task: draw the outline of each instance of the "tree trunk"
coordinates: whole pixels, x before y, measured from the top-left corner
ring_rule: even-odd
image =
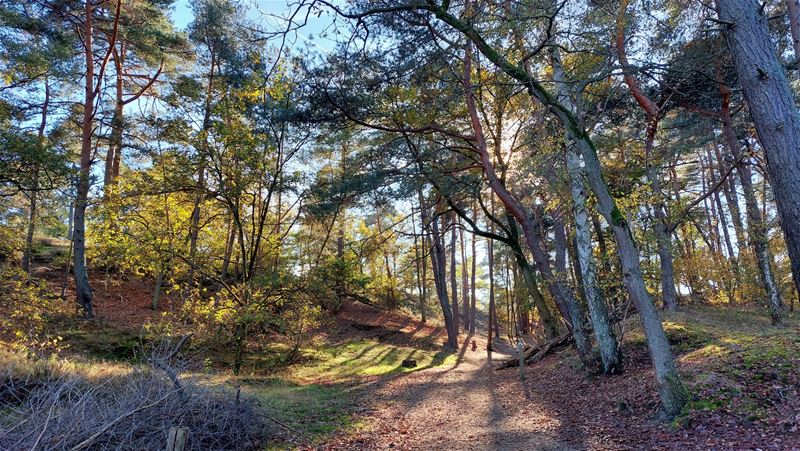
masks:
[[[550,262],[543,243],[543,234],[540,230],[534,233],[536,242],[531,250],[539,272],[547,283],[548,289],[554,299],[560,298],[566,307],[568,322],[575,338],[576,349],[586,370],[591,371],[592,358],[593,352],[591,342],[589,338],[582,308],[572,291],[566,284],[566,238],[563,225],[556,223],[555,228],[555,251],[556,257],[555,266],[556,272],[551,271]]]
[[[119,52],[114,51],[114,61],[116,69],[115,77],[116,83],[114,106],[114,111],[111,123],[111,130],[106,157],[104,175],[104,196],[108,195],[113,186],[117,172],[114,171],[115,161],[118,172],[122,144],[123,124],[124,119],[123,112],[124,101],[123,98],[123,83],[122,68],[124,55],[123,54],[124,49]]]
[[[567,166],[570,178],[570,185],[573,203],[573,215],[575,223],[575,234],[577,261],[580,272],[584,293],[588,307],[596,341],[600,352],[602,370],[603,374],[613,374],[622,371],[622,360],[617,340],[612,329],[607,308],[598,284],[592,249],[591,233],[586,203],[587,195],[585,188],[580,157],[574,150],[573,146],[569,145],[567,151]]]
[[[421,256],[421,293],[420,305],[421,315],[421,322],[424,323],[427,321],[427,301],[428,297],[427,292],[427,254],[428,250],[426,244],[426,240],[423,238],[421,242],[422,251]]]
[[[611,193],[603,175],[602,168],[594,143],[577,115],[573,113],[574,109],[559,102],[560,108],[551,106],[566,131],[568,142],[574,142],[584,161],[584,172],[588,183],[595,195],[598,209],[612,228],[617,244],[623,275],[623,281],[640,315],[654,368],[658,388],[663,408],[668,417],[679,413],[688,399],[688,390],[682,382],[675,366],[668,340],[657,311],[646,288],[641,269],[639,251],[628,224]],[[558,48],[554,46],[551,50],[553,69],[563,72]]]
[[[381,246],[387,278],[389,284],[388,301],[388,307],[393,310],[398,307],[394,284],[394,280],[392,268],[389,257],[388,252],[386,252],[385,247]],[[376,204],[376,223],[378,231],[378,235],[382,237],[383,235],[383,230],[381,224],[381,216],[379,207]]]
[[[163,280],[164,275],[163,272],[159,272],[156,278],[154,285],[154,290],[151,302],[151,310],[157,310],[159,306],[161,292]]]
[[[796,66],[799,60],[800,62],[800,5],[798,0],[786,0],[787,9],[794,53],[794,63]]]
[[[539,313],[539,315],[545,334],[548,339],[558,336],[559,332],[558,321],[553,315],[544,298],[541,292],[533,269],[528,261],[522,248],[519,244],[519,240],[516,222],[511,214],[507,213],[506,218],[511,237],[511,249],[514,254],[517,264],[521,269],[523,278],[534,305]]]
[[[774,194],[790,258],[795,285],[800,288],[800,229],[796,228],[800,221],[800,168],[800,122],[794,97],[788,82],[787,77],[774,49],[764,10],[757,0],[716,0],[720,20],[732,25],[723,27],[723,32],[732,55],[739,81],[759,138],[765,152],[767,171]],[[774,322],[780,319],[780,306],[772,304]]]
[[[427,319],[426,315],[427,299],[427,257],[430,253],[432,260],[432,251],[430,247],[430,239],[429,235],[430,229],[427,219],[427,208],[425,204],[423,192],[421,188],[417,188],[417,192],[420,211],[421,231],[422,235],[421,244],[421,295],[420,305],[421,313],[421,320],[424,324]]]
[[[459,310],[458,285],[456,270],[457,268],[456,253],[458,242],[457,244],[456,216],[455,212],[451,212],[451,234],[450,273],[450,280],[452,297],[453,315],[453,319],[455,330],[458,331],[460,327],[459,322],[460,311]]]
[[[94,314],[92,305],[93,293],[89,281],[86,263],[86,248],[85,227],[92,159],[92,152],[93,122],[95,94],[94,77],[93,26],[94,3],[88,0],[85,7],[84,32],[84,52],[86,68],[85,73],[85,92],[83,110],[82,133],[79,178],[77,188],[74,216],[73,245],[74,272],[76,283],[76,304],[83,309],[84,315],[88,319],[93,318]]]
[[[728,184],[723,184],[723,191],[731,216],[731,220],[734,230],[737,242],[737,246],[740,253],[743,248],[747,246],[747,242],[744,230],[744,226],[740,209],[737,189],[735,173],[729,175]],[[715,130],[711,128],[710,132],[713,139],[713,148],[719,174],[722,176],[726,171],[724,162],[724,158],[720,150],[720,147]],[[730,155],[730,150],[728,150],[727,155]]]
[[[477,255],[476,251],[477,237],[473,232],[471,242],[471,253],[472,257],[471,266],[471,276],[470,287],[471,291],[470,296],[470,316],[469,333],[473,335],[476,331],[476,314],[477,302],[476,289],[477,267]],[[473,202],[473,217],[477,218],[477,208]]]
[[[228,227],[229,233],[226,242],[221,273],[221,277],[224,281],[228,276],[231,258],[233,251],[235,247],[237,234],[236,233],[236,229],[234,226],[233,221],[230,217],[228,223]]]
[[[439,230],[439,217],[435,216],[431,223],[432,242],[431,245],[431,257],[434,274],[434,280],[438,299],[442,310],[448,337],[446,347],[456,350],[458,346],[457,339],[458,330],[454,326],[453,313],[451,309],[446,286],[447,284],[446,277],[445,251],[442,244],[443,240]]]
[[[427,300],[425,270],[426,264],[424,242],[425,244],[425,239],[420,240],[420,236],[416,231],[416,227],[414,223],[415,218],[412,210],[412,233],[414,237],[414,249],[416,281],[418,296],[418,300],[421,318],[421,322],[426,322],[426,318],[425,305]],[[424,223],[422,226],[421,233],[424,234]],[[421,243],[422,249],[419,248]],[[423,208],[421,204],[419,208]]]
[[[189,235],[190,246],[188,260],[190,265],[188,275],[189,290],[194,284],[194,278],[197,248],[199,236],[199,229],[201,210],[201,205],[204,198],[205,184],[205,159],[207,155],[208,138],[204,135],[202,144],[199,153],[198,178],[190,224],[190,237]],[[211,130],[211,118],[212,98],[214,86],[216,55],[212,51],[211,56],[204,109],[204,115],[201,132],[205,135]],[[236,274],[237,280],[239,275],[239,270],[237,267]],[[236,265],[238,268],[238,260]]]
[[[30,200],[28,221],[26,237],[22,263],[22,268],[30,277],[34,233],[37,214],[37,208],[39,179],[38,168],[34,168],[35,172],[33,176],[32,187],[29,197]]]
[[[647,170],[651,188],[658,199],[653,206],[655,219],[654,230],[659,258],[661,273],[662,300],[665,310],[674,311],[677,309],[677,296],[675,284],[671,239],[669,229],[667,222],[666,207],[662,199],[663,195],[661,191],[659,177],[652,165]],[[648,139],[648,145],[652,150],[652,141]]]
[[[463,323],[464,331],[468,333],[469,325],[469,312],[468,273],[468,259],[466,253],[464,234],[464,228],[461,228],[459,232],[460,249],[461,259],[461,270],[462,292],[462,299]]]
[[[495,300],[494,265],[494,241],[488,238],[487,243],[488,277],[489,281],[489,300],[487,324],[487,350],[493,350],[492,341],[495,331],[494,332]],[[491,205],[492,211],[494,208],[494,194],[489,194],[492,196]],[[490,229],[493,233],[493,224]]]
[[[719,213],[720,225],[722,229],[726,249],[728,253],[728,258],[735,262],[736,256],[728,228],[727,221],[719,193],[719,191],[715,191],[713,200]],[[711,183],[715,184],[718,179],[717,179],[713,164],[714,158],[711,152],[707,148],[706,153],[707,159],[709,163],[709,171]],[[724,176],[724,173],[719,173],[720,177]]]

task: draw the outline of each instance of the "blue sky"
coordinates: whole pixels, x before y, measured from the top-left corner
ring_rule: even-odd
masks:
[[[239,4],[246,9],[246,17],[257,25],[266,29],[281,30],[285,28],[286,24],[284,20],[292,11],[287,1],[263,0],[240,0]],[[334,41],[320,37],[321,33],[332,24],[333,18],[331,12],[320,14],[318,18],[316,14],[309,15],[308,23],[294,35],[286,39],[290,47],[310,47],[322,52],[329,50],[335,45]],[[172,16],[173,21],[178,29],[185,30],[193,18],[190,0],[176,0]]]

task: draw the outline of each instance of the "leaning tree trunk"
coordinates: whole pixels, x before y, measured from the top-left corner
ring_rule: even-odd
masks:
[[[519,242],[518,232],[516,222],[512,216],[507,212],[506,220],[510,234],[511,242],[511,249],[522,274],[527,290],[530,295],[534,305],[539,313],[539,317],[547,339],[551,339],[559,336],[559,332],[558,321],[550,310],[541,292],[533,269],[527,259]]]
[[[518,222],[521,226],[526,243],[533,255],[536,265],[550,292],[562,313],[572,326],[575,337],[576,348],[584,364],[588,365],[591,360],[591,343],[586,336],[583,317],[578,304],[571,292],[565,287],[563,281],[553,274],[546,254],[542,246],[542,240],[531,219],[519,203],[508,190],[496,174],[493,163],[489,154],[482,126],[474,100],[471,85],[471,49],[468,45],[465,61],[465,97],[473,131],[476,137],[478,157],[489,186],[503,204],[505,208]]]
[[[610,192],[608,185],[603,175],[602,168],[595,146],[579,117],[562,104],[550,99],[550,109],[556,114],[566,131],[568,142],[574,142],[583,158],[586,178],[596,197],[598,210],[609,224],[616,239],[623,275],[623,281],[639,313],[653,364],[662,406],[666,414],[670,416],[677,415],[688,400],[689,394],[676,369],[667,337],[655,306],[646,288],[640,264],[640,253],[628,224]],[[560,58],[551,58],[552,62],[560,67]],[[543,93],[538,93],[540,100],[548,101]],[[558,49],[553,47],[551,51],[557,55]]]
[[[675,367],[668,341],[656,309],[645,287],[640,264],[640,255],[628,224],[616,204],[602,173],[602,167],[593,141],[579,117],[555,99],[540,82],[523,68],[509,61],[485,40],[471,24],[453,15],[434,2],[421,4],[420,8],[431,10],[436,17],[467,37],[487,59],[512,78],[522,83],[530,95],[544,105],[566,130],[568,139],[575,142],[584,159],[588,183],[596,197],[599,210],[611,227],[617,242],[625,284],[640,314],[656,376],[656,380],[664,412],[670,416],[678,415],[688,399],[688,392]]]
[[[774,194],[782,228],[786,239],[795,285],[800,288],[800,230],[797,226],[800,222],[800,167],[800,120],[792,91],[785,72],[773,46],[764,8],[755,0],[716,0],[720,22],[724,23],[723,32],[732,55],[739,81],[759,138],[765,152],[767,171]]]
[[[584,183],[580,157],[570,144],[567,150],[567,166],[570,178],[570,185],[573,203],[573,214],[575,222],[575,235],[577,260],[583,285],[583,289],[589,310],[590,318],[600,353],[603,374],[612,374],[620,372],[622,368],[621,355],[617,340],[612,329],[607,308],[598,284],[594,259],[592,252],[591,234],[586,203],[587,196]]]
[[[575,143],[568,139],[566,143],[567,152],[566,159],[566,164],[570,182],[570,190],[573,203],[573,214],[576,231],[576,244],[578,259],[584,294],[587,302],[596,340],[600,351],[602,370],[605,375],[620,372],[622,368],[621,355],[617,341],[612,329],[606,305],[598,285],[596,272],[592,249],[591,234],[586,203],[588,196],[585,190],[584,173],[580,155],[576,152]],[[564,70],[561,63],[560,55],[557,50],[552,50],[551,55],[554,78],[560,101],[568,107],[574,113],[577,109],[573,102]]]

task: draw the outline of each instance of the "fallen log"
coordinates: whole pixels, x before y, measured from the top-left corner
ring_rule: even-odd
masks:
[[[539,361],[551,352],[568,344],[573,340],[572,333],[566,333],[547,341],[543,342],[524,351],[523,355],[526,364],[529,365]],[[497,370],[519,366],[519,358],[513,358],[503,362],[495,369]]]

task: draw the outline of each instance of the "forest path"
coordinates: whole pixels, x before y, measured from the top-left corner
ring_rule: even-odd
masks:
[[[535,431],[531,423],[543,418],[552,422],[552,415],[543,408],[539,411],[531,412],[531,407],[536,408],[536,403],[523,399],[526,408],[508,403],[498,391],[510,388],[518,392],[524,390],[517,380],[509,385],[512,370],[497,371],[493,368],[508,355],[497,352],[489,354],[485,349],[485,340],[475,339],[478,345],[475,351],[470,350],[472,337],[466,337],[460,350],[457,363],[422,370],[371,384],[367,389],[369,415],[367,429],[347,439],[346,447],[379,449],[470,450],[568,450],[573,448],[550,435]],[[507,342],[498,343],[494,348],[507,352],[514,350]]]

